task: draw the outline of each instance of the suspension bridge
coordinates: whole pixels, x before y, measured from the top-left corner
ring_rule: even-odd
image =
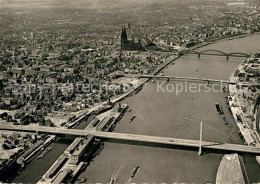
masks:
[[[4,125],[0,126],[0,130],[19,131],[29,132],[34,133],[43,133],[59,135],[71,135],[84,137],[90,134],[94,135],[98,138],[105,139],[138,142],[165,145],[174,145],[182,147],[188,147],[199,148],[198,154],[201,155],[202,153],[202,148],[217,150],[236,152],[243,152],[247,153],[260,154],[260,149],[252,146],[248,146],[240,144],[218,143],[214,142],[204,141],[202,139],[203,133],[202,131],[205,126],[205,123],[202,128],[202,123],[200,123],[200,140],[195,140],[175,138],[163,137],[155,136],[141,135],[121,133],[107,132],[93,131],[89,130],[67,129],[62,128],[46,127],[39,127],[37,128],[28,126],[10,125],[12,126]],[[194,131],[194,127],[193,128]]]
[[[204,78],[185,77],[175,76],[166,76],[150,75],[134,75],[131,77],[146,78],[163,79],[179,81],[194,82],[200,82],[205,83],[203,82],[210,84],[215,84],[215,83],[219,84],[223,83],[221,84],[236,84],[236,82],[223,80],[212,79]]]

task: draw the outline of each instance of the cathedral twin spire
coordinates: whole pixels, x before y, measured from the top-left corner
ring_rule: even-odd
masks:
[[[127,41],[127,34],[125,26],[122,27],[121,38],[121,42]]]

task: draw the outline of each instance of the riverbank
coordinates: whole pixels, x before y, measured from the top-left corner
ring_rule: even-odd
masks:
[[[240,132],[244,139],[246,144],[250,146],[260,147],[260,137],[255,124],[256,119],[256,115],[253,111],[255,102],[260,93],[260,89],[259,86],[255,86],[257,80],[256,76],[254,80],[254,76],[251,72],[246,72],[245,68],[246,68],[256,59],[253,57],[251,57],[242,62],[233,74],[231,75],[230,80],[239,84],[235,85],[229,85],[229,93],[228,102],[232,113]],[[242,82],[247,82],[246,84]]]

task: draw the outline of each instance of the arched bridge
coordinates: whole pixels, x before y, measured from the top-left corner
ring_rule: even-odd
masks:
[[[238,52],[233,52],[229,53],[219,50],[209,49],[207,50],[198,51],[192,50],[188,50],[181,52],[182,55],[187,54],[196,54],[199,58],[201,55],[205,55],[220,56],[225,56],[228,60],[230,56],[231,57],[249,57],[250,55],[246,53]]]

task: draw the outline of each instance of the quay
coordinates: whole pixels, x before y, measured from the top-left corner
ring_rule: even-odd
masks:
[[[140,135],[120,133],[107,132],[93,131],[88,130],[68,129],[55,128],[45,127],[41,127],[40,129],[23,126],[8,126],[4,125],[0,126],[0,130],[23,131],[27,132],[44,133],[62,135],[66,135],[83,136],[81,137],[87,136],[90,134],[94,135],[98,138],[107,139],[127,141],[141,142],[145,143],[149,143],[169,145],[174,145],[186,147],[193,147],[200,148],[200,140],[194,140],[182,139],[162,137],[152,136]],[[247,153],[260,154],[260,148],[250,146],[235,144],[219,143],[203,141],[201,143],[201,147],[209,149],[226,151],[237,152],[243,152]]]

